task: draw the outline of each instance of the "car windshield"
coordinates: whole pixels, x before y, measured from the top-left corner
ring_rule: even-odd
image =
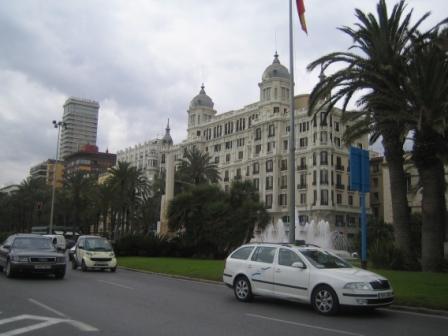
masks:
[[[33,250],[54,250],[54,247],[51,242],[51,239],[42,237],[43,238],[37,237],[19,237],[14,240],[12,247],[16,249]]]
[[[326,251],[322,250],[311,250],[305,249],[300,251],[307,259],[310,262],[317,268],[321,269],[342,268],[352,268],[352,266],[348,263],[342,259]]]
[[[110,244],[106,239],[93,238],[91,239],[86,239],[85,244],[85,249],[91,251],[112,251],[112,248]]]

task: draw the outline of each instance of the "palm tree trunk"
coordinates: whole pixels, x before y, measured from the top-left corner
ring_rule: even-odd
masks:
[[[390,177],[390,186],[393,214],[393,222],[395,243],[397,248],[401,251],[404,259],[404,266],[406,269],[411,268],[415,268],[415,256],[411,244],[410,221],[410,214],[407,197],[406,182],[406,177],[403,166],[404,161],[403,142],[400,137],[387,132],[382,132],[383,136],[383,145],[385,149],[385,155],[388,165]]]
[[[426,130],[415,132],[414,155],[414,160],[418,170],[422,189],[422,270],[431,272],[440,271],[442,266],[444,251],[443,243],[445,236],[446,214],[444,165],[437,155],[437,145],[440,140],[439,136],[433,132]]]

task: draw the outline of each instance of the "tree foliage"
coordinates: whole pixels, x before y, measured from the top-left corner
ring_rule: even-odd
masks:
[[[191,188],[187,191],[175,196],[168,208],[168,216],[170,229],[179,232],[182,237],[189,245],[194,247],[197,255],[204,257],[223,257],[234,248],[251,239],[255,226],[263,228],[267,225],[268,215],[263,205],[259,200],[257,192],[249,182],[234,182],[228,194],[215,185],[201,185]]]

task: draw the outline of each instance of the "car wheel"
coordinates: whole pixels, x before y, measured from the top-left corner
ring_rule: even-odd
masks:
[[[238,276],[235,281],[234,286],[234,293],[237,300],[244,302],[248,302],[252,300],[253,297],[249,280],[244,276]]]
[[[65,273],[65,270],[61,270],[63,271],[59,271],[55,272],[55,278],[58,279],[63,279],[65,275],[66,271]]]
[[[13,270],[11,265],[9,261],[9,259],[6,263],[5,269],[5,273],[6,277],[11,278],[13,278],[15,274],[14,270]]]
[[[312,304],[314,309],[319,313],[323,315],[332,315],[336,313],[339,309],[339,304],[338,299],[336,294],[332,288],[326,285],[321,285],[314,289],[312,296]]]
[[[81,270],[84,272],[88,271],[88,269],[83,259],[81,265]]]
[[[116,272],[116,267],[112,267],[114,268],[110,268],[111,273],[112,272]]]

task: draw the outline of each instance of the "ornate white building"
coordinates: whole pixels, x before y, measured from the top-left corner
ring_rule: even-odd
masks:
[[[289,70],[280,63],[277,53],[272,64],[265,69],[260,84],[260,100],[240,109],[218,114],[211,98],[206,94],[203,84],[198,95],[193,98],[188,108],[188,137],[180,144],[170,147],[169,151],[174,152],[175,160],[181,159],[185,147],[195,146],[202,151],[206,151],[217,165],[221,176],[221,184],[224,190],[228,190],[233,179],[250,180],[259,189],[260,195],[272,217],[272,222],[276,223],[279,218],[288,224],[288,182],[289,114]],[[324,113],[320,113],[314,118],[307,116],[308,94],[295,96],[296,172],[296,207],[298,214],[297,223],[302,224],[313,219],[329,221],[332,227],[352,238],[357,231],[359,220],[359,194],[349,190],[348,147],[342,143],[342,135],[346,126],[341,123],[341,111],[335,107],[325,120]],[[368,148],[367,135],[354,144],[363,148]],[[367,196],[366,203],[370,204]]]
[[[149,181],[152,181],[154,177],[161,169],[165,163],[165,152],[174,144],[170,134],[169,119],[168,122],[165,135],[160,139],[157,138],[140,144],[117,151],[117,163],[120,161],[129,162],[133,166],[142,170]]]

